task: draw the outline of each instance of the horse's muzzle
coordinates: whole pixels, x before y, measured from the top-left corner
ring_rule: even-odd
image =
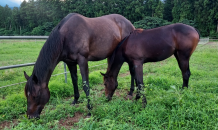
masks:
[[[106,98],[108,101],[112,100],[112,97],[110,96],[106,96]]]

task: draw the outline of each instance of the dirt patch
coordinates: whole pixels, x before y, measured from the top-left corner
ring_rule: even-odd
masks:
[[[217,44],[218,42],[207,42],[209,43],[205,43],[208,44]]]
[[[71,97],[69,97],[65,98],[65,102],[66,101],[72,100],[73,102],[72,97],[75,97],[73,96]]]
[[[203,45],[211,45],[213,47],[217,47],[218,46],[218,42],[209,42]]]
[[[11,128],[12,126],[12,128],[18,124],[18,121],[16,120],[12,120],[14,121],[4,121],[0,123],[0,129],[9,128]]]
[[[120,92],[119,91],[115,91],[115,93],[114,94],[119,97],[120,97]]]
[[[218,45],[218,42],[207,42],[209,43],[201,44],[199,45],[206,46],[204,45],[209,45],[213,46],[213,47]]]
[[[115,95],[120,98],[123,98],[126,100],[134,100],[136,95],[134,92],[136,91],[133,92],[133,96],[129,96],[128,93],[129,95],[129,90],[124,90],[126,89],[122,90],[116,90],[114,94]],[[122,93],[122,94],[121,95],[121,93]],[[123,97],[123,96],[124,96],[125,97]]]
[[[65,119],[60,120],[59,122],[60,126],[62,126],[66,128],[67,129],[71,129],[72,127],[72,125],[73,127],[75,123],[79,122],[79,121],[83,116],[83,114],[79,112],[76,112],[74,116],[75,117],[68,117]]]
[[[98,96],[101,97],[105,92],[105,86],[102,84],[99,85],[104,89],[98,90],[94,90],[97,91],[98,91]]]

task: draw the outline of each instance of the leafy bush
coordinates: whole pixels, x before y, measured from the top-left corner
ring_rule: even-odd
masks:
[[[0,121],[9,120],[13,119],[14,118],[18,118],[19,115],[25,113],[26,109],[26,98],[23,93],[19,93],[21,94],[14,94],[6,97],[6,99],[0,102]]]
[[[30,33],[29,30],[25,29],[21,29],[21,35],[31,35],[31,31]]]
[[[58,81],[53,80],[49,82],[49,89],[51,96],[55,97],[59,96],[57,97],[67,97],[72,96],[73,92],[73,87],[63,82],[60,82]]]
[[[0,35],[4,35],[4,33],[5,29],[4,28],[0,28]]]
[[[54,26],[53,22],[46,22],[45,24],[44,22],[43,28],[45,32],[51,32],[54,27]]]
[[[44,31],[42,26],[40,26],[33,28],[33,29],[31,33],[33,35],[44,35]]]
[[[175,82],[169,78],[165,76],[164,77],[162,76],[157,77],[155,76],[149,76],[147,79],[147,84],[151,84],[159,88],[161,88],[165,90],[168,90],[172,84],[173,86]]]
[[[13,35],[13,30],[7,30],[4,28],[0,28],[0,35],[4,35],[9,36]]]
[[[210,36],[208,37],[216,39],[218,38],[218,32],[212,31],[210,32]]]
[[[196,21],[185,19],[184,19],[179,22],[185,24],[186,24],[196,28],[197,26],[195,22]]]
[[[95,84],[103,83],[103,78],[101,74],[100,75],[100,71],[93,71],[95,72],[91,72],[89,75],[89,80],[90,86],[97,85]]]
[[[172,23],[157,17],[147,17],[149,16],[146,17],[142,20],[135,22],[134,23],[135,28],[150,29],[166,25],[172,24]]]

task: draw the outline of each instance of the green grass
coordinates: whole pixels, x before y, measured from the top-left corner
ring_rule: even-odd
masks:
[[[58,129],[105,130],[109,129],[114,130],[120,129],[129,130],[154,129],[168,129],[172,130],[181,129],[218,129],[218,63],[218,44],[198,45],[190,60],[190,65],[191,75],[188,89],[181,89],[182,83],[182,76],[176,60],[173,56],[161,62],[151,63],[147,63],[143,65],[144,82],[146,86],[146,95],[148,103],[146,108],[142,108],[142,101],[128,100],[125,99],[130,87],[130,76],[126,62],[122,67],[118,79],[118,88],[111,102],[105,101],[103,82],[100,72],[106,72],[107,64],[106,60],[95,62],[89,62],[89,66],[97,66],[90,68],[89,74],[91,102],[93,106],[92,112],[92,117],[87,119],[85,116],[88,112],[86,107],[87,101],[85,94],[82,89],[81,84],[82,83],[80,74],[78,70],[80,96],[79,103],[75,106],[70,105],[73,100],[73,89],[69,72],[66,85],[64,75],[60,75],[52,77],[49,83],[49,87],[51,94],[50,100],[46,105],[42,112],[40,120],[28,120],[25,115],[26,109],[26,99],[23,90],[25,84],[18,85],[0,89],[0,129],[27,129],[31,130],[52,129]],[[36,59],[44,41],[29,41],[13,43],[0,41],[0,66],[4,66],[18,64],[34,62]],[[25,81],[23,74],[24,69],[30,75],[33,67],[18,68],[0,71],[0,82],[1,86]],[[70,121],[77,113],[82,113],[78,122],[67,124],[60,123],[64,121]],[[53,73],[54,74],[62,73],[64,71],[62,62],[60,62]],[[4,123],[9,123],[8,127],[2,127]],[[105,65],[98,66],[100,63]]]

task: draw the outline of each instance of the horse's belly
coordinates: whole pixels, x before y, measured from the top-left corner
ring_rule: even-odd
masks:
[[[108,57],[105,56],[101,56],[103,55],[99,56],[94,56],[90,55],[89,57],[88,55],[88,61],[99,61],[104,59]]]
[[[154,53],[155,52],[151,53],[148,54],[147,52],[147,55],[145,57],[144,62],[156,62],[164,60],[168,58],[173,55],[174,51],[172,50],[163,50],[161,51],[157,51]]]
[[[105,50],[99,50],[98,52],[96,48],[96,51],[91,52],[93,51],[89,52],[88,59],[88,61],[97,61],[102,60],[106,58],[111,54],[109,52],[111,51]]]

